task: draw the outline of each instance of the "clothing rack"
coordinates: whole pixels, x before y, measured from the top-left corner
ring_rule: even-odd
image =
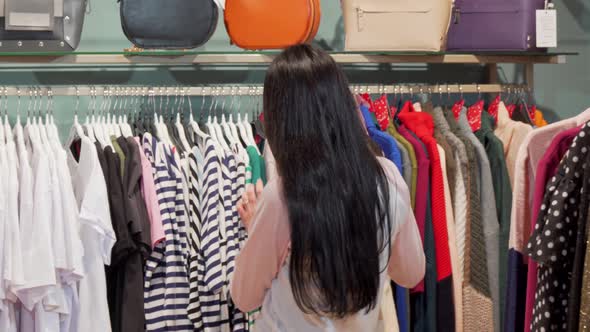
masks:
[[[197,87],[158,87],[136,86],[83,86],[79,87],[49,86],[33,86],[29,87],[9,86],[0,86],[0,96],[5,97],[9,96],[28,97],[78,96],[131,97],[170,96],[260,96],[263,92],[263,85],[213,85]],[[351,90],[356,93],[421,94],[482,93],[531,92],[530,86],[526,85],[482,84],[445,84],[427,85],[415,84],[365,85],[351,84]]]

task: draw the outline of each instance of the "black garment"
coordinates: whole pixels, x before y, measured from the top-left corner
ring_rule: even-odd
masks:
[[[107,286],[107,292],[112,330],[116,332],[143,332],[145,328],[145,317],[143,309],[143,261],[141,251],[135,243],[129,230],[128,215],[129,211],[125,191],[120,172],[120,157],[108,146],[104,151],[104,156],[107,166],[106,179],[109,190],[109,200],[112,223],[117,237],[117,241],[113,248],[111,256],[111,265],[106,268]]]
[[[584,168],[583,182],[581,192],[581,201],[578,209],[579,213],[579,217],[577,221],[578,228],[576,233],[575,252],[573,265],[572,278],[569,295],[567,325],[568,323],[568,332],[578,332],[579,326],[581,299],[581,293],[584,270],[584,265],[586,253],[587,226],[590,203],[590,195],[586,194],[590,191],[590,167]],[[590,165],[590,153],[583,158],[586,165]]]
[[[588,122],[581,130],[562,160],[559,166],[557,173],[548,183],[540,213],[534,230],[527,246],[527,254],[539,263],[537,271],[537,284],[533,314],[532,331],[542,330],[549,331],[555,330],[564,331],[569,330],[568,322],[571,318],[577,321],[579,313],[579,298],[578,300],[578,312],[572,313],[576,318],[568,314],[570,302],[570,291],[580,297],[580,288],[572,289],[572,276],[577,249],[583,251],[583,243],[578,243],[580,238],[584,243],[584,237],[578,237],[579,226],[585,222],[588,200],[583,197],[588,195],[588,181],[590,181],[590,154],[587,153],[590,146],[590,129]],[[577,325],[570,328],[577,331]]]
[[[126,201],[127,221],[130,232],[136,244],[142,252],[144,259],[148,258],[151,252],[151,227],[146,205],[141,192],[142,170],[140,148],[136,141],[132,138],[119,137],[117,141],[126,157],[125,160],[125,167],[123,181],[123,187],[126,194]]]

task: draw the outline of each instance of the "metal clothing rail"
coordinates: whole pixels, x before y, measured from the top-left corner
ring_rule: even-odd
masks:
[[[16,96],[20,97],[47,96],[65,96],[120,97],[180,96],[261,96],[264,88],[260,85],[216,85],[197,87],[156,87],[134,86],[110,86],[82,86],[78,87],[50,86],[25,86],[21,87],[15,86],[0,86],[0,96]],[[482,93],[527,92],[531,90],[527,85],[483,84],[448,84],[426,85],[415,84],[371,85],[353,85],[350,90],[356,93],[418,94]]]

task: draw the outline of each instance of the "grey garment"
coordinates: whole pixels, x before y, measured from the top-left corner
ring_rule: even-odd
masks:
[[[473,133],[466,116],[466,108],[462,109],[458,123],[465,136],[471,141],[477,152],[480,167],[482,219],[483,223],[487,256],[488,277],[491,295],[494,310],[493,314],[494,322],[494,330],[497,332],[501,331],[499,284],[499,223],[497,215],[494,188],[492,178],[490,165],[485,148]]]
[[[470,165],[467,151],[464,143],[452,132],[450,127],[445,118],[443,111],[441,107],[427,110],[432,116],[435,126],[435,133],[443,136],[451,148],[457,169],[455,173],[456,178],[452,180],[449,176],[449,181],[454,181],[452,187],[456,190],[456,186],[462,183],[464,187],[464,196],[459,195],[455,192],[453,196],[453,202],[455,221],[456,243],[459,256],[459,264],[461,269],[460,273],[463,278],[466,266],[465,263],[465,255],[469,252],[467,248],[468,243],[467,241],[469,226],[472,218],[470,209],[472,197],[469,195],[471,182],[469,177]],[[456,201],[456,199],[464,199],[465,202]]]
[[[404,181],[407,185],[409,189],[411,187],[412,177],[412,165],[410,159],[409,154],[406,148],[400,143],[396,140],[396,143],[400,152],[402,159],[402,170],[400,170],[400,172],[404,179]]]
[[[458,159],[462,174],[468,174],[469,163],[466,148],[464,144],[452,131],[444,116],[443,111],[441,107],[436,107],[430,112],[429,112],[432,116],[436,130],[440,131],[440,132],[446,139],[451,146],[453,150],[456,159]],[[463,180],[466,189],[469,188],[468,177],[464,175]]]
[[[454,135],[461,140],[465,147],[469,164],[468,172],[464,174],[468,179],[469,186],[467,192],[469,204],[468,209],[469,221],[466,226],[465,254],[464,259],[464,284],[468,284],[486,297],[490,297],[490,291],[488,278],[487,259],[484,230],[482,223],[480,191],[480,175],[477,153],[472,143],[463,133],[456,121],[452,112],[444,113],[446,121]]]

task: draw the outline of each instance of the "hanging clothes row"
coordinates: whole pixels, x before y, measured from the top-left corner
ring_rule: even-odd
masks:
[[[510,239],[510,256],[507,316],[513,319],[506,322],[506,331],[588,331],[590,324],[588,313],[590,302],[589,291],[590,279],[588,275],[590,257],[587,253],[588,194],[590,177],[587,152],[590,147],[589,109],[572,118],[566,119],[529,132],[522,140],[515,163],[514,187]]]
[[[425,279],[413,289],[409,290],[393,285],[393,296],[383,296],[386,302],[395,301],[395,309],[383,313],[384,317],[395,316],[385,331],[502,331],[505,322],[513,318],[508,310],[501,310],[513,301],[506,297],[508,272],[508,243],[511,226],[512,189],[517,153],[526,136],[533,128],[546,125],[541,112],[529,104],[528,97],[520,94],[506,98],[499,96],[486,106],[481,98],[467,108],[462,98],[455,103],[450,102],[450,98],[437,98],[436,93],[426,103],[414,98],[405,101],[403,96],[382,94],[375,97],[368,94],[357,95],[360,112],[375,150],[396,164],[411,190],[413,208],[422,237],[427,262]],[[382,303],[382,308],[394,308],[392,304]],[[397,322],[397,326],[391,326],[392,322]]]
[[[190,100],[184,97],[171,105],[166,101],[161,109],[153,96],[130,116],[112,113],[118,106],[105,99],[99,108],[94,97],[84,124],[78,121],[77,105],[73,125],[64,150],[51,111],[43,118],[36,98],[23,127],[18,116],[14,128],[9,125],[7,114],[0,122],[0,169],[3,173],[0,195],[0,236],[1,240],[0,271],[0,331],[6,331],[230,331],[249,331],[249,315],[238,310],[229,298],[229,286],[236,256],[246,239],[246,233],[239,219],[236,206],[248,182],[266,181],[265,163],[261,154],[254,125],[246,119],[208,118],[204,125],[193,120]],[[179,114],[188,105],[190,117],[185,121]],[[210,109],[218,106],[214,97]],[[203,103],[201,114],[208,109]]]

